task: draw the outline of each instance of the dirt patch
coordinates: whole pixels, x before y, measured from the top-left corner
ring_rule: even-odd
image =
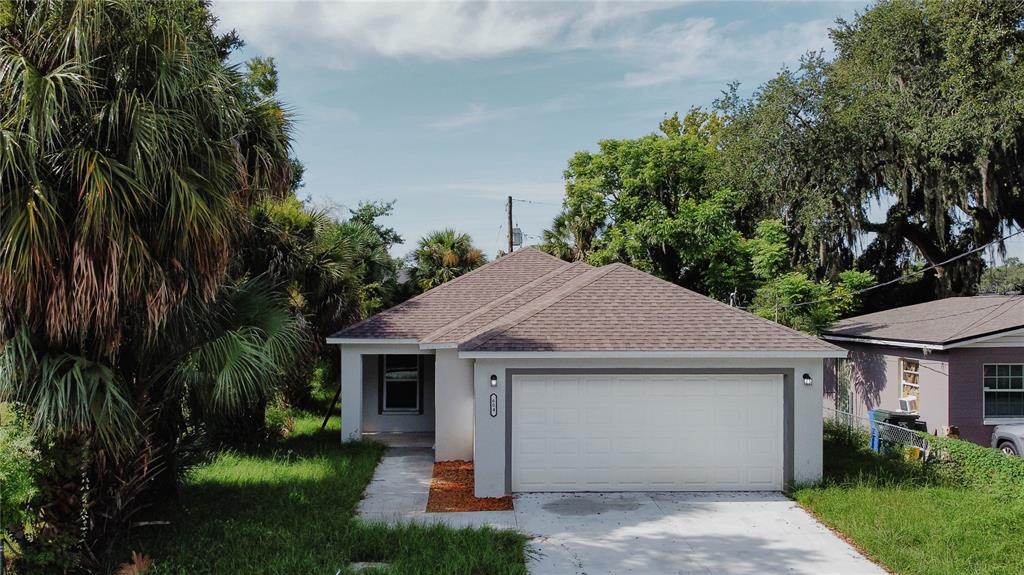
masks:
[[[462,512],[485,511],[504,511],[513,509],[513,501],[511,496],[492,498],[478,498],[474,496],[474,470],[472,462],[459,460],[434,463],[433,474],[427,505],[426,512]]]

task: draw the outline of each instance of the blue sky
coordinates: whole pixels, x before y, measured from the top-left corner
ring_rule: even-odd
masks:
[[[248,45],[238,56],[274,55],[280,71],[280,95],[296,113],[295,152],[307,167],[304,192],[315,204],[343,209],[364,200],[396,200],[395,215],[387,220],[407,241],[392,252],[404,256],[425,233],[445,226],[468,232],[490,258],[504,245],[505,196],[531,201],[515,203],[516,222],[533,243],[557,212],[563,190],[562,173],[569,157],[578,150],[595,148],[600,139],[635,137],[654,131],[663,115],[711,104],[729,82],[739,81],[745,94],[809,50],[829,49],[828,28],[840,17],[851,17],[865,2],[540,3],[218,2],[213,5],[224,29],[236,28]]]

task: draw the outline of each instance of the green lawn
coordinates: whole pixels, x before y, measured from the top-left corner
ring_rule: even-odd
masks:
[[[312,412],[296,418],[295,434],[271,447],[247,453],[225,453],[189,474],[178,499],[148,514],[150,519],[171,521],[169,526],[136,527],[128,548],[150,555],[155,561],[154,575],[175,574],[264,574],[303,575],[347,573],[350,562],[388,562],[391,567],[374,573],[417,574],[526,574],[523,535],[491,530],[457,530],[441,527],[406,526],[402,527],[367,526],[353,519],[354,510],[382,454],[381,446],[369,443],[341,445],[336,417],[326,431],[319,431],[320,417]]]
[[[825,446],[825,480],[823,485],[799,489],[793,494],[802,505],[845,536],[870,556],[900,575],[1007,574],[1019,575],[1024,572],[1024,486],[1019,486],[1016,495],[1007,491],[966,487],[926,466],[878,456],[866,449],[849,445],[840,434],[827,431]]]

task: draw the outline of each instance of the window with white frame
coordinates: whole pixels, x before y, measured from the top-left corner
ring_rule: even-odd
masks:
[[[379,411],[384,414],[413,413],[421,413],[422,384],[420,355],[386,355],[381,357]]]
[[[1016,419],[1024,419],[1024,364],[985,364],[984,368],[984,418],[991,419],[1009,418]]]
[[[920,364],[919,360],[900,358],[900,373],[901,377],[900,390],[900,411],[911,413],[918,413],[920,398]]]

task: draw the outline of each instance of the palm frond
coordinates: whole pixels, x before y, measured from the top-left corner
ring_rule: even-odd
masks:
[[[29,407],[32,414],[34,431],[44,437],[78,434],[95,437],[100,446],[114,453],[118,452],[137,432],[136,416],[124,383],[110,367],[73,354],[58,352],[38,352],[34,350],[26,330],[19,330],[0,350],[0,400],[16,401]]]

